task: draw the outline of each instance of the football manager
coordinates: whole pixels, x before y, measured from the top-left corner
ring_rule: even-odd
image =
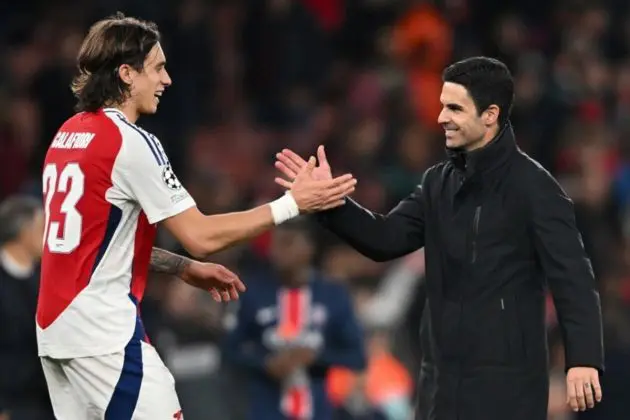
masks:
[[[508,68],[498,60],[485,57],[474,57],[450,65],[443,71],[442,108],[438,121],[445,131],[447,159],[428,169],[416,190],[386,215],[371,212],[349,198],[344,205],[316,216],[330,230],[364,255],[376,261],[388,261],[425,247],[427,302],[423,315],[421,333],[423,352],[417,419],[429,420],[545,420],[547,415],[549,379],[545,319],[545,296],[547,288],[551,289],[565,345],[567,401],[574,411],[589,409],[603,398],[599,379],[604,367],[601,307],[592,268],[576,224],[572,202],[550,174],[517,147],[509,118],[514,96],[514,83]],[[289,179],[277,178],[276,182],[286,188],[306,161],[290,150],[285,149],[277,155],[276,167]],[[332,173],[321,145],[317,152],[319,164],[311,175],[316,178],[330,178]]]

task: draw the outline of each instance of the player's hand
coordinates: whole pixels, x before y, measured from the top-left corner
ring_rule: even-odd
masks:
[[[244,284],[237,275],[222,265],[195,261],[186,267],[181,277],[188,284],[201,289],[208,290],[211,294],[214,300],[218,302],[225,302],[239,299],[239,292],[243,292],[247,289]]]
[[[357,181],[351,174],[346,174],[332,179],[320,180],[314,179],[313,174],[316,162],[315,157],[311,157],[307,163],[298,173],[293,182],[289,186],[291,194],[296,202],[301,213],[307,213],[330,209],[344,204],[345,197],[354,191]]]
[[[568,370],[566,379],[567,383],[567,402],[574,411],[584,411],[588,408],[593,408],[596,402],[600,402],[602,398],[602,389],[599,380],[599,374],[597,369],[589,367],[573,367]]]
[[[10,420],[10,418],[8,412],[4,411],[2,412],[0,412],[0,420]]]
[[[288,179],[284,179],[279,177],[275,179],[275,182],[284,187],[290,189],[291,183],[296,179],[297,175],[307,164],[305,160],[290,149],[283,149],[282,152],[276,154],[276,158],[275,167]],[[325,153],[324,146],[320,145],[317,150],[317,155],[318,165],[313,169],[312,174],[313,178],[317,180],[328,180],[332,179],[332,172]]]

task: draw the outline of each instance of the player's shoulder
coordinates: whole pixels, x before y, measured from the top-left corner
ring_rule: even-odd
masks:
[[[61,125],[60,129],[73,130],[88,128],[92,130],[116,130],[115,125],[111,124],[111,123],[102,110],[99,110],[94,112],[86,112],[88,111],[79,112],[71,116]]]
[[[107,108],[103,110],[103,114],[117,127],[123,137],[123,141],[132,141],[150,139],[157,142],[157,139],[155,135],[128,120],[128,119],[120,110],[113,108]]]
[[[164,150],[157,136],[141,127],[129,121],[125,115],[119,110],[112,108],[108,108],[104,110],[105,116],[111,120],[117,127],[120,133],[123,146],[131,156],[141,158],[142,156],[151,155],[160,166],[167,165],[168,163]]]

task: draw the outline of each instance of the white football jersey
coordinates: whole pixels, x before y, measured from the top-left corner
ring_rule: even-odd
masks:
[[[46,223],[39,298],[37,312],[37,335],[40,355],[56,358],[70,358],[108,354],[122,350],[131,339],[137,324],[142,327],[138,307],[144,293],[157,223],[195,206],[195,202],[177,179],[158,139],[130,122],[119,110],[109,108],[93,113],[77,113],[63,124],[49,147],[43,168],[43,187]]]

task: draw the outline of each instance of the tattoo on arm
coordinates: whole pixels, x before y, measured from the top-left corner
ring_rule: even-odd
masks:
[[[153,247],[151,255],[149,270],[153,272],[180,276],[188,266],[192,263],[191,259],[181,256],[159,248]]]

